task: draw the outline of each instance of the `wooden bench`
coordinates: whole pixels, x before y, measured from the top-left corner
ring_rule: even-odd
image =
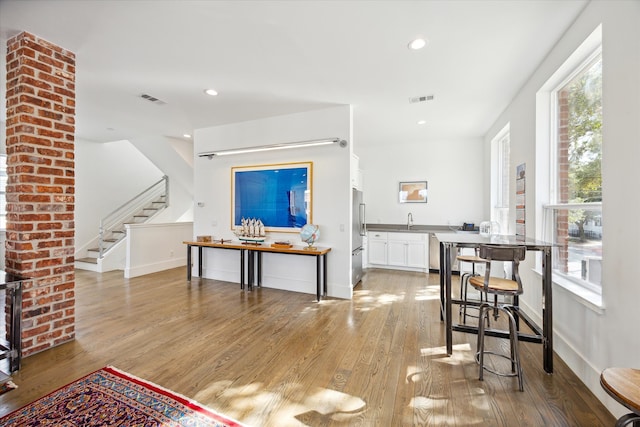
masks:
[[[640,369],[614,367],[605,369],[601,374],[600,379],[601,385],[606,392],[618,402],[633,412],[620,417],[614,426],[619,427],[630,425],[640,426]]]

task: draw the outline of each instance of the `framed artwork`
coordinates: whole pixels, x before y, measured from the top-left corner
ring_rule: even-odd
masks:
[[[294,163],[231,167],[231,229],[241,225],[242,218],[261,220],[265,227],[265,231],[287,231],[292,232],[299,231],[304,224],[312,223],[312,162],[299,162]]]
[[[399,203],[427,203],[427,181],[409,181],[405,182],[399,182]]]

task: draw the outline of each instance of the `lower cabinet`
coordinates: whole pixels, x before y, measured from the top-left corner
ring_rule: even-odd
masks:
[[[388,232],[380,232],[372,231],[368,233],[369,253],[368,262],[370,266],[412,270],[428,271],[428,234],[416,233]]]
[[[377,265],[387,265],[387,232],[369,232],[367,237],[368,247],[368,264]]]

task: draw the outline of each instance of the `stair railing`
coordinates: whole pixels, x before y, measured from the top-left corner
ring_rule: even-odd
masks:
[[[159,180],[107,215],[100,220],[99,239],[98,245],[99,251],[99,258],[102,259],[106,250],[105,240],[106,236],[112,235],[114,231],[121,229],[124,231],[124,224],[135,221],[133,216],[147,208],[154,207],[159,210],[168,206],[169,202],[169,178],[165,175]]]

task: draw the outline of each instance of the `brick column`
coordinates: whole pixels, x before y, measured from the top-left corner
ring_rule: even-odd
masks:
[[[567,203],[569,200],[569,138],[569,91],[563,88],[558,95],[558,134],[557,138],[558,180],[558,192],[557,203]],[[569,218],[567,210],[558,210],[556,213],[556,242],[559,246],[558,251],[558,259],[554,268],[558,269],[564,273],[568,273],[568,248],[569,226]]]
[[[74,217],[74,195],[75,189],[74,166],[75,98],[75,54],[28,33],[24,32],[8,40],[7,49],[7,111],[6,134],[8,183],[6,192],[7,208],[6,272],[26,278],[23,286],[22,343],[22,355],[26,356],[73,339],[75,334]]]

